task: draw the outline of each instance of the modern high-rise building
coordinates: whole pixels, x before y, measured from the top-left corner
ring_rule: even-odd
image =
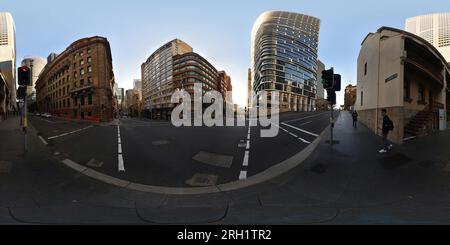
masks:
[[[450,12],[446,13],[437,13],[425,15],[418,16],[407,19],[405,23],[405,30],[421,37],[433,45],[441,53],[448,63],[450,63]]]
[[[113,119],[117,111],[114,99],[114,86],[115,82],[112,63],[112,58],[110,45],[107,39],[103,37],[95,36],[81,39],[73,43],[63,52],[55,58],[52,62],[47,64],[36,83],[36,95],[38,111],[44,113],[50,113],[57,116],[73,119],[107,122]]]
[[[30,67],[32,71],[32,86],[28,87],[27,91],[27,95],[30,97],[31,101],[35,101],[36,99],[36,93],[35,86],[36,82],[38,79],[40,74],[46,65],[48,61],[44,58],[40,57],[27,57],[22,60],[21,65]]]
[[[15,27],[13,19],[11,14],[7,12],[1,12],[0,15],[0,72],[3,76],[2,82],[0,82],[0,113],[2,113],[13,110],[17,109],[16,102],[16,52]]]
[[[203,92],[213,90],[221,92],[231,91],[231,79],[224,71],[220,72],[210,63],[200,55],[193,52],[192,47],[178,38],[167,43],[153,53],[141,67],[143,103],[146,105],[147,110],[151,110],[152,116],[154,118],[169,119],[171,112],[176,105],[170,101],[173,94],[177,89],[184,90],[193,95],[195,84],[201,84]]]
[[[316,94],[317,98],[325,99],[325,92],[320,76],[321,78],[322,71],[326,70],[325,69],[325,64],[319,60],[318,61],[318,67],[317,72],[318,76],[317,85],[317,90]]]
[[[276,11],[272,11],[264,13],[258,17],[253,27],[251,40],[252,85],[255,92],[265,91],[269,92],[276,91],[280,92],[280,111],[310,111],[315,109],[317,74],[318,64],[317,60],[320,20],[311,16],[296,13]]]
[[[157,113],[166,115],[168,113],[166,108],[172,108],[171,97],[174,91],[173,82],[173,58],[175,55],[179,55],[190,52],[193,50],[188,44],[178,39],[174,39],[161,47],[152,54],[141,66],[142,95],[145,104],[150,104],[153,111],[154,109]]]

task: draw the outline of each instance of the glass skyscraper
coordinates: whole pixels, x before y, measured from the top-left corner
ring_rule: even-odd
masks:
[[[255,93],[263,91],[271,92],[276,91],[280,92],[280,111],[310,111],[315,109],[316,92],[318,61],[318,44],[320,24],[320,20],[314,17],[296,13],[276,11],[266,12],[259,16],[254,25],[252,33],[251,56],[252,64],[251,68],[252,88]]]

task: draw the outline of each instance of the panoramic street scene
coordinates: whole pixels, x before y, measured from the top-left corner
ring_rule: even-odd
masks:
[[[450,10],[450,4],[439,1],[369,1],[363,6],[355,1],[350,7],[325,1],[213,1],[175,1],[171,3],[141,2],[137,5],[119,1],[71,1],[58,5],[49,0],[34,2],[15,0],[0,5],[0,224],[13,225],[119,224],[136,225],[417,225],[450,224]],[[174,240],[271,240],[271,229],[240,236],[181,232]],[[67,11],[81,14],[68,16]]]

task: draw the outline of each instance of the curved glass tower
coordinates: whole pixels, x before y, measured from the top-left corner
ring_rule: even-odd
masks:
[[[267,91],[267,92],[276,91],[280,92],[280,111],[310,111],[315,109],[317,74],[317,61],[318,43],[320,24],[320,20],[314,17],[296,13],[276,11],[266,12],[259,16],[254,25],[252,33],[252,45],[251,49],[252,71],[252,87],[254,92]]]

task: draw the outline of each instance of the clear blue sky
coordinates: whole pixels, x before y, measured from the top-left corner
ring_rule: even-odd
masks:
[[[178,37],[190,44],[196,52],[208,59],[216,68],[226,70],[232,77],[235,102],[245,103],[247,76],[247,70],[250,64],[250,33],[254,22],[261,12],[272,10],[282,10],[307,14],[320,18],[322,22],[319,43],[319,57],[328,67],[333,66],[343,77],[344,84],[356,82],[356,62],[361,42],[368,32],[373,32],[384,25],[403,29],[405,18],[435,12],[450,12],[450,1],[445,0],[373,0],[365,1],[347,0],[343,1],[321,0],[184,0],[159,1],[139,0],[41,0],[37,1],[23,0],[0,0],[0,11],[11,12],[16,24],[17,34],[17,58],[19,62],[24,56],[35,55],[46,57],[51,52],[62,52],[71,42],[84,37],[98,35],[108,37],[112,47],[114,70],[119,87],[132,88],[132,80],[140,77],[140,65],[152,52],[166,42]],[[338,103],[343,103],[343,97],[341,93],[338,97]]]

